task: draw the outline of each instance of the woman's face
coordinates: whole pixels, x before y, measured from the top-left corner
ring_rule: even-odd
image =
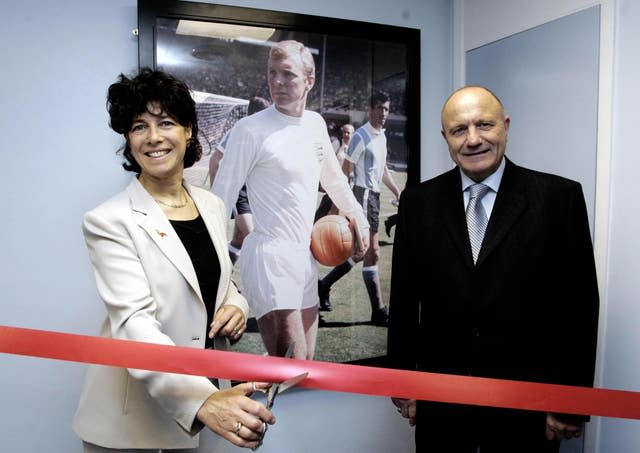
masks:
[[[131,129],[127,134],[132,155],[141,168],[141,176],[150,177],[156,179],[163,179],[177,176],[181,178],[184,167],[184,159],[187,143],[191,136],[191,128],[182,126],[172,117],[167,113],[163,111],[158,103],[150,102],[147,106],[147,111],[134,118],[132,124]]]

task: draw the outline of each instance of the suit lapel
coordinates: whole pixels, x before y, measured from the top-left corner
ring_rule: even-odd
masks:
[[[476,265],[479,266],[492,252],[497,247],[525,209],[527,204],[527,199],[525,190],[524,177],[521,173],[520,169],[506,158],[506,165],[494,206],[487,228],[483,242]]]
[[[135,177],[126,190],[130,197],[133,211],[139,226],[144,229],[150,238],[162,252],[175,266],[193,289],[198,296],[202,300],[200,289],[192,262],[186,250],[166,216],[150,195]]]

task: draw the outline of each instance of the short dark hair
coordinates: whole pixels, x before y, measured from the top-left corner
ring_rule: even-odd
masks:
[[[378,104],[383,104],[387,102],[390,102],[390,95],[383,91],[376,91],[371,95],[370,102],[370,107],[373,108]]]
[[[168,73],[153,70],[149,68],[142,68],[136,76],[132,78],[120,74],[117,81],[108,88],[107,107],[110,118],[109,126],[117,133],[122,134],[125,138],[125,143],[120,150],[125,160],[122,165],[125,169],[140,174],[141,168],[132,155],[127,135],[130,131],[135,117],[147,111],[149,102],[159,103],[162,111],[174,119],[182,126],[191,128],[191,137],[188,141],[184,158],[184,168],[188,168],[200,159],[203,151],[198,140],[198,127],[195,103],[186,84]]]

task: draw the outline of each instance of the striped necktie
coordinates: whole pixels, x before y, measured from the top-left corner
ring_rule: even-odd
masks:
[[[477,259],[483,240],[488,221],[487,216],[481,201],[484,196],[491,188],[481,183],[471,185],[469,189],[470,197],[466,212],[467,225],[474,263],[476,263]]]

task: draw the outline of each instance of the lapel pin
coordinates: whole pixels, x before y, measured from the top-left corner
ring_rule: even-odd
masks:
[[[167,234],[157,229],[156,230],[157,234],[161,237],[159,238],[163,238],[167,236]]]

